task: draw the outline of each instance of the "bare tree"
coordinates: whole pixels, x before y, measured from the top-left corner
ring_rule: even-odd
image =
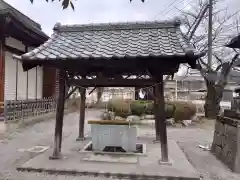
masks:
[[[63,10],[64,9],[65,9],[69,7],[70,5],[71,7],[74,11],[75,7],[73,1],[74,0],[57,0],[62,3]],[[56,1],[54,0],[44,0],[47,2],[51,1],[52,2]],[[30,0],[31,3],[35,2],[33,1],[35,0]],[[143,2],[145,2],[145,0],[140,0]],[[131,2],[132,2],[132,0],[128,0]]]
[[[199,58],[198,65],[198,69],[205,80],[207,91],[204,108],[205,110],[205,116],[209,118],[215,118],[219,112],[220,108],[220,102],[222,98],[223,94],[224,87],[226,86],[228,80],[228,76],[234,66],[234,62],[238,59],[239,54],[228,48],[224,46],[231,38],[237,34],[238,20],[236,20],[239,11],[232,13],[229,12],[228,8],[220,8],[220,4],[227,3],[225,0],[214,0],[213,17],[213,27],[212,31],[213,35],[213,63],[211,67],[209,65],[207,61],[207,57]],[[196,31],[192,35],[191,33],[197,22],[203,9],[208,6],[207,2],[204,0],[199,0],[187,11],[182,11],[182,17],[186,31],[187,37],[192,36],[190,41],[197,50],[202,51],[206,51],[208,47],[208,13],[206,12],[203,16]]]

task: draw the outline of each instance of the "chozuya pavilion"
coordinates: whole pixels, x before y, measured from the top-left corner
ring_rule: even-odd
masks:
[[[180,29],[181,22],[177,20],[171,21],[155,22],[137,22],[121,23],[99,24],[75,25],[62,25],[58,22],[54,27],[54,33],[51,38],[42,45],[35,49],[21,56],[15,57],[22,61],[24,70],[26,71],[37,66],[49,66],[57,68],[60,74],[59,85],[59,93],[57,106],[55,132],[52,159],[57,159],[61,157],[64,102],[66,98],[66,83],[68,86],[89,87],[143,87],[154,86],[153,90],[155,106],[155,121],[156,141],[160,141],[159,150],[159,154],[161,151],[161,161],[165,162],[169,162],[168,151],[168,146],[166,126],[166,121],[164,109],[164,102],[163,75],[172,75],[178,71],[180,64],[185,63],[189,64],[192,68],[196,68],[196,61],[205,54],[196,51],[191,45]],[[84,117],[85,103],[81,103],[81,110],[79,124],[79,135],[78,139],[84,140]],[[140,75],[145,75],[149,77],[144,79],[140,78],[133,79],[125,78],[135,74],[136,78]],[[84,96],[84,90],[80,95]],[[101,73],[101,78],[97,75]]]

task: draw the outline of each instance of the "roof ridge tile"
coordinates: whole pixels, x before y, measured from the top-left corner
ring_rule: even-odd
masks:
[[[104,23],[99,23],[83,24],[65,25],[61,25],[61,23],[56,23],[53,29],[54,31],[63,32],[73,32],[92,31],[101,31],[120,30],[127,30],[146,29],[150,29],[169,28],[173,28],[177,26],[180,26],[181,22],[180,20],[176,19],[172,20],[164,21],[142,21],[128,22],[124,22]]]

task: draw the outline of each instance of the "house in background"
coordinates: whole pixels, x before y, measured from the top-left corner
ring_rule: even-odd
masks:
[[[50,97],[56,95],[57,85],[57,73],[56,69],[39,67],[33,69],[27,72],[23,72],[22,65],[20,61],[13,58],[13,55],[20,55],[25,53],[44,43],[49,37],[41,30],[41,26],[14,8],[4,1],[0,0],[0,102],[4,102],[6,100],[18,100],[37,99],[41,99],[45,97]]]

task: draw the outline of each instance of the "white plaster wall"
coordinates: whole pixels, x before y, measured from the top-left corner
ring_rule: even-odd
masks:
[[[16,60],[12,58],[12,56],[13,54],[9,52],[5,52],[5,78],[4,95],[4,99],[7,100],[15,100],[16,94]]]
[[[43,68],[41,67],[37,67],[37,98],[40,99],[42,98],[42,94],[43,84]]]
[[[10,46],[14,48],[18,49],[22,51],[25,51],[25,45],[20,41],[14,38],[10,37],[6,37],[5,40],[6,45]]]
[[[18,63],[18,82],[17,97],[18,100],[23,100],[27,99],[27,72],[24,72],[22,66],[22,64],[19,60]]]
[[[28,99],[36,99],[36,68],[34,68],[28,71]]]
[[[43,68],[41,67],[37,67],[37,83],[36,80],[36,68],[34,68],[28,71],[28,80],[27,77],[27,72],[24,72],[20,61],[18,61],[18,82],[17,86],[18,86],[17,98],[18,100],[22,100],[27,99],[27,81],[28,83],[28,99],[42,98],[43,73]],[[5,55],[5,81],[4,96],[5,100],[15,100],[16,98],[16,66],[17,60],[12,58],[13,54],[14,53],[6,52]],[[25,46],[22,42],[15,39],[11,37],[5,37],[6,45],[7,45],[25,52]],[[30,47],[29,46],[28,51],[29,51],[35,48],[34,47]],[[37,84],[37,95],[36,92],[36,82]]]
[[[28,99],[36,99],[36,68],[34,68],[30,70],[28,72]],[[28,47],[28,51],[30,51],[34,49],[34,47]]]

